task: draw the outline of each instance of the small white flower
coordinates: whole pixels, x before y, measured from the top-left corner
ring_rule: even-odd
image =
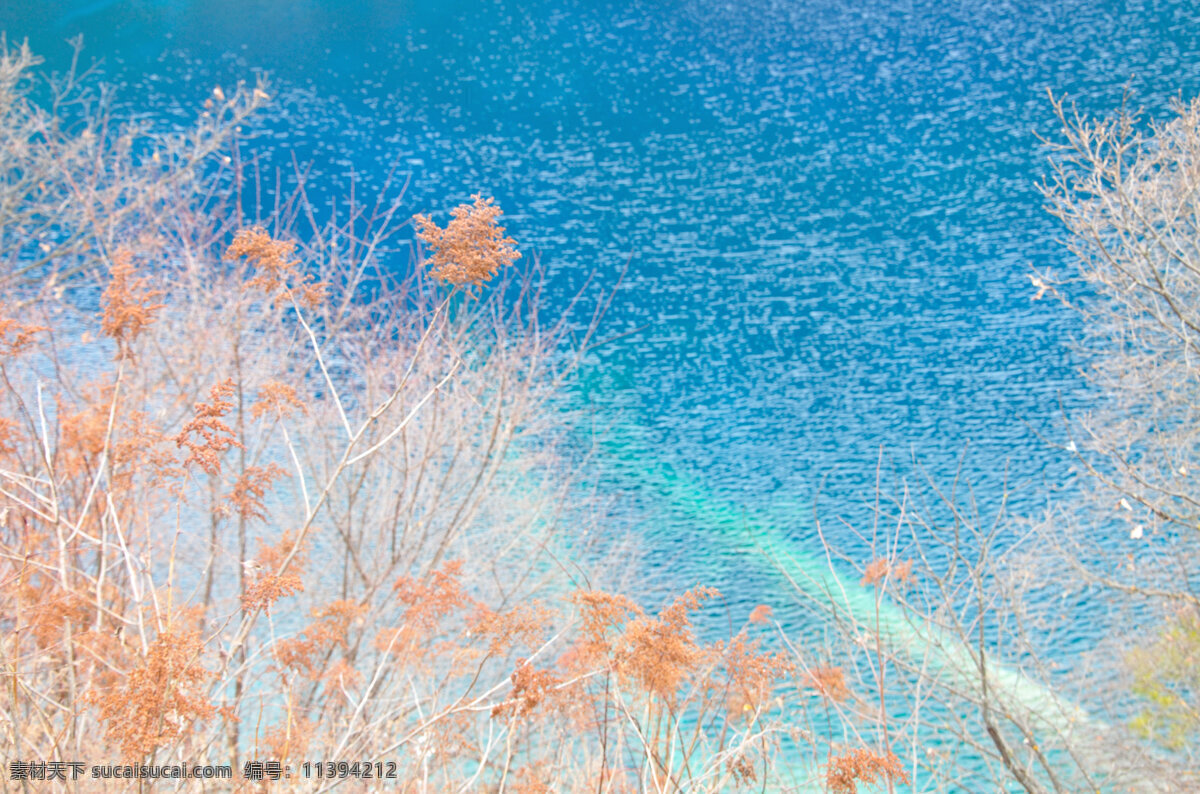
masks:
[[[225,95],[223,91],[220,86],[216,86],[212,91],[212,95],[219,101],[225,101]]]
[[[1134,540],[1139,540],[1143,537],[1144,533],[1144,528],[1142,524],[1138,524],[1131,530],[1130,534],[1130,538]]]
[[[1128,501],[1123,497],[1119,500],[1118,505],[1119,507],[1127,511],[1132,511],[1132,507]]]
[[[1073,453],[1077,452],[1077,447],[1074,441],[1070,440],[1066,448],[1069,452]]]

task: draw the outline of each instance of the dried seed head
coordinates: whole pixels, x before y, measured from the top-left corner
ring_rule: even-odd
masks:
[[[829,790],[835,794],[857,794],[859,783],[870,785],[884,778],[908,784],[908,777],[898,758],[890,752],[881,753],[865,748],[861,748],[833,758],[827,767],[826,782]]]
[[[102,325],[103,333],[117,341],[120,355],[127,354],[132,343],[141,332],[154,321],[156,313],[165,305],[151,302],[163,294],[161,290],[150,290],[146,288],[147,278],[132,278],[135,272],[131,252],[120,249],[114,256],[110,271],[111,279],[101,298],[103,308]]]
[[[479,286],[522,255],[515,249],[515,240],[504,236],[504,227],[498,225],[495,219],[502,214],[491,198],[484,199],[480,194],[473,194],[474,203],[459,205],[452,212],[453,219],[443,230],[427,216],[420,214],[414,217],[420,239],[426,243],[433,252],[429,260],[432,275],[439,280],[459,286]]]

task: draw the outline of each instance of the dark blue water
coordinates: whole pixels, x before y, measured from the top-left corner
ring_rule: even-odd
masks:
[[[984,495],[997,493],[1005,461],[1029,507],[1066,476],[1066,462],[1036,435],[1058,438],[1059,401],[1074,407],[1085,399],[1069,341],[1079,328],[1076,318],[1051,301],[1032,302],[1029,266],[1065,268],[1067,259],[1035,187],[1046,166],[1035,132],[1055,132],[1046,88],[1078,97],[1086,111],[1116,107],[1126,83],[1152,112],[1200,88],[1200,9],[1190,2],[855,2],[824,0],[720,2],[304,2],[300,0],[161,0],[33,3],[6,1],[0,27],[60,65],[68,55],[62,39],[80,32],[124,102],[164,124],[192,117],[214,85],[269,72],[277,101],[252,131],[269,162],[312,161],[316,174],[378,184],[394,164],[411,177],[411,211],[443,212],[477,190],[495,196],[508,214],[508,231],[549,269],[553,299],[562,305],[593,271],[610,286],[628,260],[629,270],[606,322],[607,333],[642,329],[599,350],[582,374],[580,394],[606,423],[626,428],[650,466],[667,461],[722,504],[777,521],[801,543],[811,542],[813,498],[864,521],[881,446],[901,461],[914,451],[937,477],[947,479],[967,443],[966,468]],[[680,582],[699,578],[696,517],[627,487],[657,531],[655,542]],[[752,587],[730,569],[717,582],[735,591]]]

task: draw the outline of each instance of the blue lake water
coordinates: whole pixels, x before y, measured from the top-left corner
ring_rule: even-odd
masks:
[[[724,564],[695,511],[672,503],[674,490],[655,493],[655,472],[670,468],[729,513],[764,518],[811,551],[813,498],[864,521],[881,446],[903,460],[913,450],[938,478],[948,478],[967,443],[966,471],[994,496],[1006,460],[1013,480],[1029,481],[1016,506],[1034,509],[1042,490],[1066,477],[1066,461],[1036,434],[1054,434],[1060,399],[1070,408],[1085,398],[1069,344],[1079,321],[1051,300],[1032,301],[1029,266],[1064,268],[1067,260],[1036,187],[1046,163],[1035,133],[1055,131],[1046,88],[1075,95],[1087,111],[1116,107],[1126,83],[1152,112],[1200,89],[1200,8],[1190,2],[1047,0],[980,2],[777,0],[654,2],[316,2],[312,0],[21,2],[0,3],[0,26],[11,40],[25,38],[54,66],[66,62],[65,38],[80,33],[127,105],[162,122],[190,118],[214,85],[269,72],[277,99],[254,133],[281,165],[295,155],[331,179],[353,172],[364,185],[379,184],[392,164],[411,174],[411,209],[442,214],[477,190],[498,197],[511,235],[550,272],[552,302],[564,303],[593,270],[606,285],[631,264],[604,326],[608,333],[642,329],[601,349],[582,374],[580,395],[626,442],[622,453],[645,464],[646,478],[614,478],[647,528],[657,571],[675,583],[702,579],[749,603],[761,601],[765,579]]]

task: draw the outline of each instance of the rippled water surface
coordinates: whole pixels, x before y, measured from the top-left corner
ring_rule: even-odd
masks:
[[[1066,259],[1035,187],[1046,165],[1034,131],[1054,132],[1046,88],[1075,95],[1087,110],[1112,109],[1127,82],[1150,110],[1161,111],[1174,94],[1192,96],[1200,83],[1200,9],[1190,2],[836,2],[825,0],[718,2],[325,2],[282,0],[10,3],[0,9],[0,26],[60,65],[68,53],[61,40],[79,32],[130,106],[163,120],[190,117],[214,84],[269,71],[278,100],[257,134],[283,165],[293,151],[320,173],[378,183],[394,163],[410,174],[412,211],[443,211],[478,190],[495,195],[508,213],[509,232],[546,265],[560,303],[594,270],[610,285],[628,259],[629,271],[606,322],[609,332],[642,329],[602,349],[583,375],[583,396],[633,444],[622,451],[648,474],[622,482],[642,502],[669,570],[682,582],[702,577],[735,592],[757,586],[722,563],[705,523],[668,488],[656,495],[652,483],[665,464],[730,513],[769,518],[801,544],[810,542],[813,494],[838,505],[869,501],[878,449],[915,450],[937,475],[948,475],[968,441],[967,468],[994,492],[1005,460],[1014,479],[1053,484],[1065,475],[1065,462],[1034,431],[1053,434],[1060,397],[1070,406],[1083,399],[1069,342],[1078,322],[1050,300],[1033,302],[1028,267],[1064,266]]]

